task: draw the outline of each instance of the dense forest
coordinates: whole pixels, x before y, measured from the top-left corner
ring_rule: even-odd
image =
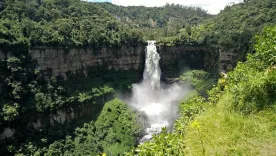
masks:
[[[160,39],[160,43],[168,43],[167,45],[181,44],[193,41],[199,42],[203,42],[205,44],[222,48],[235,49],[234,51],[238,53],[245,53],[252,50],[254,40],[253,36],[261,31],[263,27],[275,24],[275,15],[276,17],[275,9],[276,5],[274,1],[270,0],[266,0],[262,1],[258,0],[251,0],[239,4],[235,4],[228,6],[217,15],[210,19],[205,20],[199,24],[192,27],[185,28],[179,29],[177,35],[170,37],[165,37]]]
[[[109,46],[117,46],[121,44],[136,44],[140,42],[141,38],[140,34],[125,27],[122,27],[108,12],[92,3],[84,2],[77,0],[45,0],[41,1],[33,0],[6,0],[3,3],[3,8],[0,15],[1,21],[0,27],[1,35],[1,46],[25,45],[27,46],[46,45],[55,46],[59,45],[68,46],[74,46],[93,45],[94,47],[98,47],[102,45]]]
[[[11,139],[1,139],[0,155],[275,155],[276,145],[275,130],[276,96],[276,43],[276,0],[246,0],[242,3],[229,5],[217,15],[211,15],[201,8],[170,4],[160,7],[131,6],[127,7],[114,5],[110,3],[94,3],[77,0],[2,0],[0,4],[0,52],[5,54],[6,58],[1,56],[0,65],[0,125],[4,127],[14,126],[20,129]],[[232,52],[239,58],[233,62],[238,64],[233,70],[226,74],[218,75],[219,71],[215,72],[193,70],[181,73],[176,79],[182,82],[189,83],[193,89],[185,99],[179,104],[180,118],[175,122],[173,131],[164,128],[162,132],[140,146],[138,140],[143,133],[145,115],[133,109],[124,101],[118,99],[120,94],[129,94],[133,84],[141,79],[141,73],[133,71],[125,72],[110,72],[92,71],[85,75],[79,75],[69,74],[67,80],[60,76],[46,76],[36,68],[36,63],[28,53],[29,48],[41,46],[50,47],[60,47],[67,49],[74,47],[89,47],[96,50],[103,47],[118,48],[122,46],[130,46],[145,45],[146,40],[156,40],[159,46],[181,46],[215,48],[213,53],[224,52]],[[82,111],[81,108],[92,108],[90,114],[72,123],[61,124],[57,123],[53,125],[47,118],[62,109],[68,108]],[[38,129],[29,128],[29,124],[36,122],[37,118],[46,123]]]
[[[158,27],[162,28],[169,25],[170,23],[179,24],[180,27],[185,27],[185,25],[195,25],[203,21],[203,20],[212,17],[206,11],[198,7],[188,7],[179,5],[171,4],[167,4],[163,7],[155,7],[133,6],[126,7],[122,6],[119,6],[109,3],[98,3],[98,5],[107,10],[110,14],[115,15],[116,18],[125,23],[135,27],[139,27],[141,28],[146,27],[151,28]]]
[[[210,19],[212,16],[202,9],[198,7],[188,7],[179,5],[171,4],[167,4],[163,7],[155,7],[133,6],[127,7],[114,5],[110,3],[98,3],[99,6],[105,9],[110,13],[118,20],[123,23],[137,30],[141,30],[146,39],[155,39],[159,37],[173,36],[176,35],[181,28],[189,28],[198,24],[207,19]]]

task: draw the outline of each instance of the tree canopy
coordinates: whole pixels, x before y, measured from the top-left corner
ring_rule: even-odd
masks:
[[[58,45],[63,46],[77,46],[90,45],[96,47],[104,45],[107,46],[118,46],[122,44],[136,44],[142,41],[140,34],[126,27],[123,27],[120,23],[115,20],[115,18],[102,8],[92,3],[75,0],[7,0],[3,2],[5,7],[1,4],[0,15],[0,44],[4,46],[8,45],[25,44],[29,46],[45,45],[56,46]]]

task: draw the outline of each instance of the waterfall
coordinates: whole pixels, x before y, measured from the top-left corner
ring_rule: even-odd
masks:
[[[156,41],[148,41],[148,45],[147,47],[146,54],[145,67],[143,75],[143,81],[138,84],[133,84],[132,95],[129,103],[133,107],[139,111],[144,112],[147,118],[147,126],[145,129],[145,134],[140,141],[140,144],[152,138],[152,135],[155,134],[160,133],[163,127],[167,127],[171,126],[174,121],[178,116],[178,101],[182,99],[187,92],[187,87],[177,84],[173,84],[169,86],[161,83],[160,79],[161,75],[161,71],[159,63],[160,59],[157,49],[155,45]]]
[[[145,70],[144,68],[143,80],[147,83],[153,88],[151,89],[157,89],[157,91],[160,87],[160,82],[161,72],[159,64],[160,58],[159,53],[158,55],[157,50],[155,45],[155,41],[148,41],[148,44],[146,53]]]

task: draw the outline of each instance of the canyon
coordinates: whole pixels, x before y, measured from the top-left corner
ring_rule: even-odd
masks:
[[[145,51],[145,45],[139,45],[135,46],[123,46],[119,48],[108,48],[106,47],[98,49],[88,48],[73,48],[69,49],[61,48],[41,47],[37,47],[29,49],[29,53],[33,59],[37,61],[37,69],[43,72],[44,75],[55,76],[60,75],[66,78],[70,72],[74,74],[80,73],[86,75],[87,75],[89,69],[103,72],[110,71],[140,71],[144,69]],[[215,66],[218,61],[215,59],[216,51],[210,48],[186,46],[181,45],[179,46],[168,47],[164,46],[158,46],[158,51],[161,57],[161,68],[165,70],[168,69],[176,68],[180,69],[185,67],[192,68],[212,70],[215,70]]]
[[[76,75],[80,74],[86,76],[91,72],[104,73],[111,71],[120,72],[143,72],[145,61],[145,45],[129,46],[126,45],[119,48],[112,48],[104,47],[99,49],[89,48],[66,48],[48,47],[44,46],[29,48],[28,53],[36,64],[36,69],[43,73],[46,79],[55,76],[61,76],[66,80],[70,74]],[[228,65],[218,63],[226,61],[221,60],[222,59],[228,60],[228,57],[222,54],[218,54],[218,50],[214,48],[186,46],[182,45],[169,47],[157,45],[157,50],[161,58],[160,61],[160,66],[162,70],[165,73],[172,70],[179,71],[185,68],[188,69],[203,69],[215,73],[219,72],[219,69]],[[87,105],[80,106],[64,108],[46,115],[38,115],[34,113],[29,121],[23,125],[19,125],[15,123],[1,124],[0,135],[0,140],[4,140],[12,137],[17,132],[22,130],[22,126],[39,131],[40,127],[48,127],[49,130],[58,125],[68,124],[76,121],[81,118],[91,118],[92,107]],[[1,60],[6,59],[13,56],[12,52],[4,53],[0,51]],[[225,56],[220,59],[220,56]]]

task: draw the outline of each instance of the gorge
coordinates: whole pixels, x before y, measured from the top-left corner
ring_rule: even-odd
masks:
[[[103,48],[101,49],[85,48],[87,49],[75,48],[70,49],[43,47],[31,48],[28,54],[33,61],[36,70],[40,71],[43,76],[47,79],[51,79],[54,76],[62,76],[65,80],[69,75],[74,76],[86,77],[90,74],[94,77],[100,76],[110,72],[116,72],[124,74],[124,72],[134,72],[139,74],[144,72],[144,79],[151,79],[146,74],[146,67],[147,63],[145,60],[150,56],[147,56],[146,49],[144,45],[139,46],[124,46],[118,49]],[[216,64],[214,59],[210,59],[211,57],[215,57],[215,53],[208,49],[203,47],[176,46],[172,47],[158,46],[154,48],[160,53],[160,65],[167,75],[163,77],[170,77],[171,74],[165,72],[170,70],[179,71],[184,68],[199,69],[206,69],[210,71],[216,72],[215,69]],[[91,116],[87,113],[92,113],[91,109],[94,110],[90,106],[83,105],[72,108],[73,107],[63,107],[55,113],[54,112],[45,117],[52,121],[50,125],[55,125],[52,123],[69,123],[73,120],[77,120],[79,118]],[[7,124],[10,126],[2,126],[1,133],[1,140],[8,136],[10,137],[13,135],[5,135],[6,131],[10,129],[14,133],[20,131],[21,128],[12,124]],[[40,116],[38,119],[27,123],[28,127],[34,129],[38,129],[45,126],[46,123],[40,120]],[[12,51],[5,53],[1,51],[1,59],[4,60],[16,56]],[[154,74],[161,79],[161,72]],[[166,94],[171,88],[167,88],[162,94]],[[158,87],[166,87],[159,84]],[[38,124],[40,126],[33,126]],[[159,67],[159,60],[158,65]]]
[[[132,6],[121,6],[110,3],[96,3],[78,0],[1,0],[0,5],[0,155],[10,156],[33,155],[37,156],[70,155],[114,156],[121,155],[134,156],[191,155],[256,155],[274,156],[276,147],[275,128],[275,100],[276,87],[275,58],[276,6],[275,0],[246,0],[227,5],[218,15],[212,15],[202,8],[177,4],[166,4],[160,7]]]

